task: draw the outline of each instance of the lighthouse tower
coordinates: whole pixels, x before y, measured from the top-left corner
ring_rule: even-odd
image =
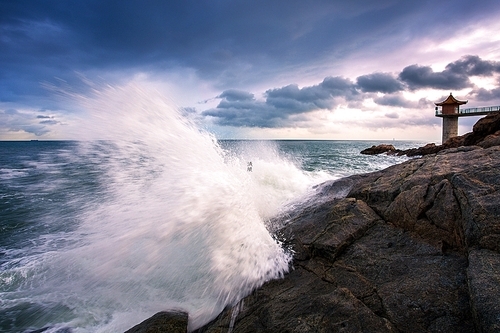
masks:
[[[451,92],[447,99],[439,103],[435,103],[436,107],[435,109],[437,117],[443,117],[442,136],[442,143],[446,142],[449,138],[458,136],[458,118],[460,114],[459,106],[467,103],[469,101],[460,101],[453,97]]]

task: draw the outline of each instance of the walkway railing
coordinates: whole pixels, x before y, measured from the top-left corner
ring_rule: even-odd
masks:
[[[489,107],[470,108],[466,109],[459,109],[457,113],[443,115],[442,110],[441,108],[436,107],[436,116],[456,115],[461,116],[465,116],[484,115],[493,112],[500,111],[500,106],[491,106]]]

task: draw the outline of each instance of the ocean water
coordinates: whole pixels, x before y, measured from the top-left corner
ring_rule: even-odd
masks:
[[[197,328],[268,280],[282,277],[288,270],[292,254],[283,249],[270,232],[270,219],[310,196],[314,185],[353,174],[375,171],[403,161],[405,157],[360,155],[359,151],[379,142],[355,141],[219,141],[187,120],[166,102],[144,98],[144,92],[133,94],[125,90],[129,102],[111,103],[114,92],[80,102],[94,121],[91,125],[82,123],[82,132],[108,133],[104,140],[0,142],[0,332],[29,332],[42,329],[46,332],[122,332],[159,311],[179,308],[189,313],[189,330]],[[398,148],[417,147],[420,142],[392,142]],[[120,120],[115,116],[125,109],[135,115]]]

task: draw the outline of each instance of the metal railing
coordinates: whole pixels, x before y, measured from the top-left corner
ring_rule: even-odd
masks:
[[[445,114],[448,115],[483,115],[492,112],[500,111],[500,106],[492,106],[488,107],[471,108],[463,109],[459,109],[458,112],[450,114]],[[436,107],[435,111],[436,115],[437,116],[441,116],[443,115],[442,110],[440,107]]]

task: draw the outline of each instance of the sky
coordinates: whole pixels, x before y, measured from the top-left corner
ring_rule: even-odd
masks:
[[[451,93],[460,100],[469,100],[465,107],[500,106],[500,4],[497,0],[420,0],[312,0],[308,1],[284,0],[184,0],[180,1],[80,0],[0,0],[0,140],[55,140],[74,139],[71,134],[79,120],[86,117],[85,108],[70,99],[61,98],[61,90],[89,97],[102,87],[137,87],[158,92],[186,117],[221,139],[419,140],[439,143],[441,139],[441,118],[434,117],[434,103],[442,101]],[[459,135],[469,132],[477,117],[459,119]],[[142,110],[124,107],[123,116]]]

